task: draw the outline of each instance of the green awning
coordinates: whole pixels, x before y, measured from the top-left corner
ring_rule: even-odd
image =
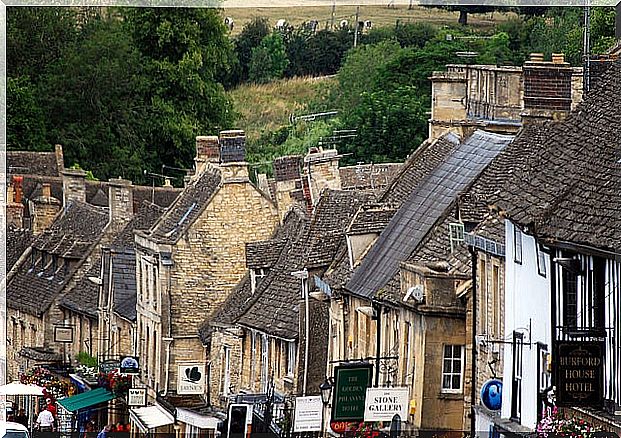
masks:
[[[65,409],[71,412],[73,412],[99,404],[106,402],[115,398],[115,395],[111,392],[103,388],[98,388],[73,396],[58,400],[58,403]]]

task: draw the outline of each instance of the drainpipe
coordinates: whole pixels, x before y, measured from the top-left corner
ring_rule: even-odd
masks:
[[[381,356],[381,328],[382,324],[381,319],[381,305],[378,303],[373,303],[373,308],[375,313],[376,325],[376,356],[375,379],[375,388],[379,387],[380,364]]]
[[[309,321],[309,303],[308,282],[307,278],[302,278],[302,290],[304,294],[305,300],[305,358],[304,375],[304,379],[303,396],[306,396],[307,389],[308,373],[309,346],[309,331],[310,326]]]
[[[473,437],[475,435],[476,423],[476,413],[475,409],[476,405],[476,379],[477,373],[476,369],[477,351],[476,339],[477,331],[476,329],[477,325],[477,266],[478,262],[477,251],[473,246],[469,246],[468,249],[471,254],[472,274],[472,291],[471,295],[472,309],[472,336],[471,340],[472,344],[471,358],[472,364],[471,389],[471,432]]]
[[[165,376],[165,384],[164,395],[167,396],[169,387],[170,363],[170,353],[171,345],[173,341],[172,334],[172,313],[171,306],[172,308],[171,285],[171,266],[166,266],[167,276],[167,297],[169,301],[167,306],[168,310],[168,337],[166,340],[166,353]]]

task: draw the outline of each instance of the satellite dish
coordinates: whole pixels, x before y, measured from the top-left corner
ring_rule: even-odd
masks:
[[[419,303],[423,301],[424,295],[424,290],[422,285],[418,285],[408,288],[408,289],[403,299],[404,302],[407,302],[409,298],[412,298]]]
[[[497,411],[501,409],[502,403],[502,382],[497,379],[490,379],[482,385],[481,392],[481,401],[484,406],[488,409],[492,411]]]

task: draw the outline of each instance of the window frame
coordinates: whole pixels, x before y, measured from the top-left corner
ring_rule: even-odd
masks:
[[[545,259],[545,253],[542,249],[541,245],[537,243],[535,245],[536,251],[537,263],[537,267],[538,273],[541,277],[547,278],[547,267]]]
[[[513,330],[512,351],[512,366],[511,389],[511,409],[510,416],[511,420],[521,422],[522,394],[523,364],[524,334]]]
[[[296,358],[297,354],[296,353],[295,342],[287,342],[287,364],[286,377],[293,377],[295,373],[295,366]]]
[[[523,260],[523,244],[522,233],[520,229],[514,224],[513,248],[514,246],[514,262],[521,265]],[[518,250],[519,247],[519,252]]]
[[[462,394],[464,387],[464,364],[465,346],[457,344],[444,344],[443,347],[441,380],[441,393],[448,394]],[[458,374],[452,371],[448,373],[444,371],[445,360],[451,360],[451,371],[455,362],[454,351],[455,347],[460,349],[460,355],[459,359],[460,361],[459,384],[460,382],[459,388],[452,388],[453,377]],[[445,376],[451,376],[451,388],[446,388],[444,385],[444,380]],[[447,348],[450,348],[451,356],[446,358]]]

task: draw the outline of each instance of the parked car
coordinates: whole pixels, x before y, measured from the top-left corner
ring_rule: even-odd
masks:
[[[0,421],[0,438],[30,438],[29,433],[27,428],[21,424],[13,422]]]

